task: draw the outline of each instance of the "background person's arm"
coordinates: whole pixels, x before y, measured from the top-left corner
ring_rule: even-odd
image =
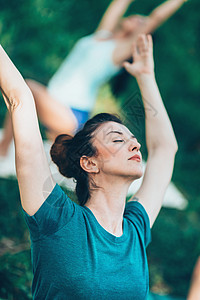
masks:
[[[177,143],[172,126],[161,98],[156,82],[154,74],[154,68],[152,42],[151,36],[139,35],[137,42],[137,48],[134,44],[133,51],[133,55],[134,63],[131,64],[127,62],[124,65],[127,71],[135,77],[138,83],[141,93],[143,101],[145,114],[146,143],[148,152],[148,156],[145,173],[141,187],[138,191],[129,201],[133,201],[136,199],[144,206],[149,216],[151,226],[152,226],[160,210],[166,189],[171,179],[174,165],[174,159],[178,148]],[[148,103],[158,112],[156,114],[152,113]]]
[[[147,19],[143,28],[141,28],[142,32],[139,33],[144,33],[146,34],[151,33],[153,32],[167,20],[173,15],[177,12],[177,10],[181,8],[181,6],[188,0],[168,0],[157,7],[153,10],[147,18]]]
[[[55,185],[51,175],[46,156],[44,151],[43,144],[39,128],[35,106],[33,97],[28,87],[22,77],[1,46],[0,47],[0,86],[3,96],[11,117],[12,122],[15,147],[16,168],[22,205],[24,209],[28,214],[33,215],[40,207],[50,193]]]
[[[107,9],[101,20],[101,21],[96,31],[100,30],[104,30],[108,31],[113,32],[118,24],[121,18],[124,14],[126,11],[128,7],[134,0],[113,0]]]
[[[168,0],[157,7],[152,11],[148,17],[144,17],[144,21],[138,26],[137,30],[132,33],[129,37],[120,41],[118,41],[118,43],[115,50],[114,49],[113,59],[115,64],[120,66],[123,62],[123,61],[128,59],[132,56],[131,49],[131,45],[136,41],[139,34],[148,34],[153,32],[173,15],[187,0]]]

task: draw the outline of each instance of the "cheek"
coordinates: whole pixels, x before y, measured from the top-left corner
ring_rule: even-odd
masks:
[[[100,157],[105,158],[107,161],[107,159],[111,159],[116,156],[119,155],[120,155],[120,151],[123,145],[118,143],[106,143],[102,144],[98,142],[97,146],[98,152]]]
[[[122,149],[118,149],[120,148],[116,145],[108,145],[110,146],[106,148],[102,147],[100,150],[99,148],[99,160],[101,164],[102,168],[104,168],[111,167],[112,169],[116,167],[116,168],[120,168],[120,166],[123,166],[127,158],[128,157],[123,157],[123,153]]]
[[[100,158],[106,162],[108,162],[116,158],[116,156],[119,156],[119,150],[114,146],[110,146],[106,148],[102,148],[100,152],[99,151]]]
[[[103,162],[106,162],[110,160],[112,156],[112,151],[111,153],[112,149],[111,148],[100,144],[97,145],[98,153],[98,159]]]

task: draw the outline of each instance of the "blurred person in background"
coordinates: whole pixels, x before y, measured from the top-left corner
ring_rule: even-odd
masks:
[[[49,82],[47,87],[33,80],[27,80],[27,84],[31,90],[35,100],[38,117],[46,129],[46,136],[53,141],[58,134],[64,133],[74,134],[86,122],[93,107],[100,87],[114,76],[120,72],[123,62],[131,58],[131,46],[141,32],[145,34],[154,32],[158,27],[170,17],[183,5],[186,0],[168,0],[153,10],[149,16],[138,15],[134,15],[124,18],[122,17],[133,0],[113,0],[105,13],[98,27],[94,33],[79,40]],[[11,121],[8,113],[4,123],[3,136],[0,143],[0,157],[6,157],[13,135]]]

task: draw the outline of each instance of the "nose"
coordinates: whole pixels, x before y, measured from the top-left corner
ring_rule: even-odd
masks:
[[[139,151],[141,147],[141,145],[136,139],[132,140],[131,138],[129,146],[129,151],[134,151],[135,150]]]

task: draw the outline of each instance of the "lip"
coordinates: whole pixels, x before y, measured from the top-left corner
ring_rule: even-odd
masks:
[[[131,157],[127,160],[132,160],[141,161],[141,159],[139,155],[135,155]]]

